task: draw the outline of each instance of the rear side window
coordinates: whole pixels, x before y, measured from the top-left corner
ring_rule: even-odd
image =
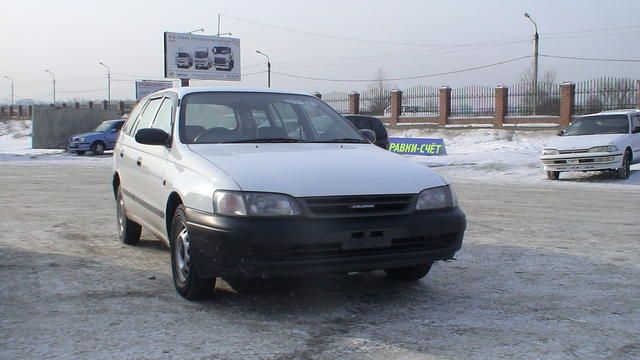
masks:
[[[637,128],[640,127],[640,115],[635,115],[637,116],[632,117],[632,130]]]
[[[160,105],[163,98],[154,99],[149,101],[149,103],[140,116],[140,118],[137,123],[134,133],[137,132],[138,129],[149,128],[151,127],[151,124]]]

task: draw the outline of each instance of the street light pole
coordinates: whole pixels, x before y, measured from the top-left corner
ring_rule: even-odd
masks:
[[[48,73],[52,76],[53,80],[53,103],[55,107],[56,99],[56,83],[55,74],[48,70],[43,70]]]
[[[267,62],[268,74],[268,86],[270,89],[271,79],[271,65],[269,56],[265,54],[258,50],[255,52],[266,57],[268,64]]]
[[[539,37],[538,30],[536,22],[532,19],[528,13],[524,13],[524,16],[530,20],[534,25],[535,30],[534,39],[534,52],[533,75],[533,84],[532,88],[534,96],[533,115],[537,115],[538,91],[538,55]]]
[[[3,76],[3,77],[11,81],[11,105],[14,106],[14,80],[6,75]]]
[[[107,69],[108,90],[108,104],[110,108],[111,102],[111,74],[110,69],[108,66],[101,62],[99,62],[99,65],[101,65]]]

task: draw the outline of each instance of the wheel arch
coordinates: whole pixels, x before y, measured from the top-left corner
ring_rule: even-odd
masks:
[[[117,192],[119,187],[121,183],[120,177],[118,172],[116,171],[113,176],[112,182],[114,197],[117,198]]]
[[[165,218],[166,232],[170,237],[171,228],[173,220],[173,215],[176,209],[180,204],[184,204],[181,196],[177,192],[173,191],[169,196],[167,202],[165,213]]]

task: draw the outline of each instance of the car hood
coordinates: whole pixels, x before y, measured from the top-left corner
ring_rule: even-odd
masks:
[[[296,197],[344,195],[400,194],[417,193],[424,189],[447,184],[442,178],[425,166],[396,154],[381,149],[371,144],[304,144],[300,143],[286,144],[207,144],[189,145],[190,149],[205,158],[222,170],[229,176],[245,191],[275,192],[289,194]]]
[[[101,136],[104,134],[101,132],[87,132],[85,133],[77,134],[72,136],[72,138],[81,137],[88,137]]]
[[[597,135],[564,136],[551,140],[545,148],[561,150],[567,150],[586,149],[597,146],[614,145],[618,139],[620,139],[626,135],[622,134],[599,134]]]

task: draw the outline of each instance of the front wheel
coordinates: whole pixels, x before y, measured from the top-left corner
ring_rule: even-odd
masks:
[[[124,205],[124,201],[121,188],[119,187],[117,191],[117,208],[118,236],[121,241],[126,244],[130,245],[134,245],[138,243],[140,239],[142,228],[139,224],[131,220],[129,220],[126,214],[126,210]]]
[[[630,175],[631,154],[629,150],[627,150],[624,155],[622,162],[622,164],[620,168],[618,168],[616,173],[618,178],[621,179],[628,179]]]
[[[390,268],[384,270],[388,276],[394,279],[402,281],[416,281],[426,276],[430,270],[433,264],[432,262],[426,264],[414,266],[397,268]]]
[[[179,294],[188,300],[194,300],[206,298],[213,292],[215,286],[216,278],[208,278],[202,277],[198,274],[192,254],[190,237],[183,205],[179,205],[174,214],[171,230],[170,240],[172,271],[174,284]]]
[[[101,141],[97,141],[93,143],[91,147],[91,150],[94,155],[101,155],[104,153],[105,147],[104,143],[101,142]]]
[[[548,179],[551,180],[558,180],[559,178],[559,171],[547,171],[546,174]]]

